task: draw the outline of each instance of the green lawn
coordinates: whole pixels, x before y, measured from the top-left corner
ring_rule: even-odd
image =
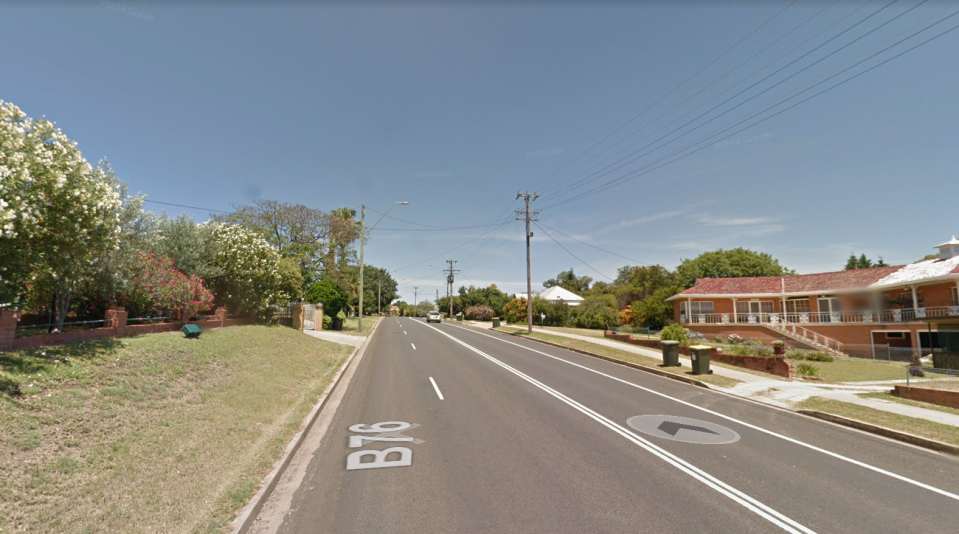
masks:
[[[812,397],[796,405],[797,408],[815,410],[853,419],[955,445],[959,445],[959,427],[942,424],[892,413],[854,404],[818,397]]]
[[[874,393],[867,393],[857,395],[864,398],[872,398],[895,402],[902,404],[948,413],[955,415],[959,415],[959,409],[908,399],[901,398],[888,392],[878,392]]]
[[[135,338],[0,353],[0,524],[1,532],[226,532],[230,521],[283,450],[352,348],[315,339],[286,327],[240,326],[204,332],[198,340],[187,340],[179,333],[154,334]]]
[[[536,332],[534,330],[532,337],[567,347],[646,366],[653,367],[667,372],[684,376],[726,388],[730,388],[741,382],[739,380],[714,374],[710,375],[692,375],[690,369],[685,367],[661,367],[662,360],[641,355],[602,345],[575,339]],[[496,330],[512,333],[517,330],[507,327],[501,327]],[[519,335],[530,336],[526,332],[522,331]]]
[[[364,316],[363,321],[363,332],[360,334],[358,327],[358,318],[348,318],[343,321],[343,329],[340,333],[359,336],[363,336],[368,335],[372,328],[381,318],[376,316]]]
[[[820,375],[827,382],[851,382],[906,379],[905,363],[844,358],[838,358],[832,362],[807,362],[820,369]]]

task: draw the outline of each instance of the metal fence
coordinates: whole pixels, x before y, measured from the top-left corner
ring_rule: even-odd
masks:
[[[853,358],[900,362],[912,362],[916,354],[923,354],[923,351],[917,351],[910,347],[896,347],[885,344],[842,344],[842,352],[848,356]],[[927,352],[931,349],[924,349]]]
[[[16,333],[17,337],[25,337],[45,334],[53,332],[55,329],[60,328],[59,332],[67,332],[92,329],[104,326],[106,319],[82,321],[65,322],[62,326],[54,323],[30,325],[18,325]]]
[[[934,389],[951,390],[959,390],[959,370],[926,367],[908,366],[906,373],[906,383],[908,386]]]

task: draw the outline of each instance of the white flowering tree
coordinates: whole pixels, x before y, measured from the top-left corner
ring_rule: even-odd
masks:
[[[211,232],[217,248],[214,263],[217,269],[217,275],[211,280],[206,280],[213,291],[218,305],[226,306],[232,314],[259,319],[269,316],[269,305],[277,300],[281,284],[281,278],[279,270],[280,255],[276,249],[255,232],[241,226],[216,222],[204,223],[212,227]]]
[[[57,126],[44,118],[32,119],[11,103],[0,100],[0,233],[0,303],[15,302],[29,284],[31,291],[46,291],[50,295],[55,322],[62,325],[69,309],[71,296],[77,284],[106,252],[117,246],[121,200],[115,183],[107,179],[104,168],[91,166],[83,157],[76,143],[67,138]]]

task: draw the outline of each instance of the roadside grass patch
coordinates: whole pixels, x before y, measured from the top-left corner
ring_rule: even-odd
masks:
[[[685,376],[724,388],[730,388],[742,382],[735,379],[714,374],[710,375],[692,375],[689,367],[662,367],[662,360],[641,355],[585,341],[542,333],[533,331],[532,338],[551,342],[569,348],[585,351],[619,360],[655,368],[674,374]],[[513,329],[500,327],[494,330],[510,333],[517,332]],[[520,335],[529,337],[528,332],[522,331]]]
[[[284,326],[241,326],[207,331],[193,341],[176,332],[113,340],[0,353],[0,369],[21,391],[3,390],[0,401],[0,532],[226,532],[236,511],[246,502],[353,348],[312,338]]]
[[[876,392],[872,393],[866,393],[858,394],[859,397],[877,399],[895,402],[901,404],[928,409],[955,415],[959,415],[959,409],[908,399],[902,398],[887,392]]]
[[[343,330],[337,333],[360,336],[364,336],[368,335],[372,328],[381,318],[377,316],[364,316],[363,327],[363,331],[361,334],[358,327],[358,319],[354,317],[352,318],[347,318],[343,320]]]
[[[955,445],[959,445],[959,427],[934,422],[887,412],[864,406],[820,397],[812,397],[795,405],[800,409],[816,410],[880,426]]]

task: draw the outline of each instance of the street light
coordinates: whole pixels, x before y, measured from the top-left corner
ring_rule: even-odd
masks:
[[[361,248],[360,265],[359,288],[358,328],[361,335],[363,334],[362,327],[364,279],[364,247],[366,238],[375,227],[395,205],[399,204],[404,205],[408,205],[409,201],[399,201],[393,203],[381,216],[368,231],[365,228],[365,204],[362,205],[361,226]]]

